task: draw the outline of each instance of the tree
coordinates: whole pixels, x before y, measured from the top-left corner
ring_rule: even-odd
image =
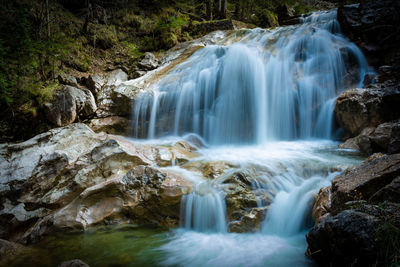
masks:
[[[206,12],[207,20],[212,20],[212,0],[205,0],[206,2]]]

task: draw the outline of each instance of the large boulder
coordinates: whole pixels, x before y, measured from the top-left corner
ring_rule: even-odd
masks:
[[[89,117],[93,115],[97,108],[95,100],[93,94],[87,89],[81,89],[67,85],[59,89],[56,93],[51,103],[45,103],[46,111],[46,116],[50,122],[58,126],[64,126],[72,123],[77,119],[84,119]]]
[[[158,166],[169,166],[182,163],[198,155],[193,151],[186,150],[189,145],[155,146],[134,143],[120,136],[108,135],[104,133],[96,134],[85,124],[72,124],[65,127],[53,129],[22,143],[5,145],[0,145],[0,223],[0,237],[27,242],[35,241],[48,231],[63,228],[81,228],[100,223],[140,222],[176,225],[179,216],[180,198],[189,191],[190,185],[178,175],[156,169]],[[69,212],[59,212],[63,209]],[[155,166],[149,169],[149,165]]]
[[[307,235],[307,241],[309,245],[305,254],[322,266],[366,266],[375,261],[377,254],[376,241],[375,243],[376,234],[379,224],[379,220],[375,217],[368,214],[351,210],[346,210],[332,217],[327,218],[312,228]]]
[[[400,175],[400,154],[396,154],[392,155],[381,155],[377,157],[372,156],[370,159],[355,167],[347,169],[343,174],[335,177],[332,183],[332,205],[332,212],[336,213],[346,208],[346,202],[353,201],[358,201],[362,200],[371,201],[375,199],[375,194],[381,189],[392,183],[394,179]]]
[[[161,171],[151,167],[142,165],[133,168],[126,175],[107,180],[86,189],[76,198],[66,206],[55,213],[51,219],[54,227],[61,229],[69,228],[76,229],[80,229],[103,222],[110,224],[125,222],[138,222],[171,225],[177,225],[179,221],[180,207],[180,201],[182,196],[190,192],[191,184],[187,180],[169,172]]]
[[[396,108],[400,103],[400,93],[399,89],[395,84],[389,83],[371,85],[369,88],[355,89],[348,90],[343,93],[337,98],[335,106],[335,115],[339,124],[351,138],[352,137],[359,135],[364,128],[371,127],[375,127],[384,122],[397,119],[400,117],[400,111]]]
[[[133,85],[124,84],[128,79],[128,75],[120,69],[117,69],[110,73],[107,80],[105,84],[97,94],[97,102],[98,108],[95,114],[99,117],[120,116],[129,116],[132,112],[133,100],[140,89]]]
[[[399,153],[400,151],[400,121],[395,121],[393,122],[388,122],[380,124],[376,128],[370,127],[363,129],[359,135],[353,138],[350,138],[345,141],[345,143],[339,145],[340,148],[353,149],[358,150],[366,155],[370,155],[374,153],[380,152],[392,154]]]

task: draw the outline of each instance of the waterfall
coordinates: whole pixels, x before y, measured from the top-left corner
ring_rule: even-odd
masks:
[[[197,51],[184,62],[177,66],[156,84],[152,90],[144,92],[134,101],[135,137],[152,139],[168,136],[185,136],[195,134],[208,144],[197,151],[201,156],[192,160],[186,165],[170,167],[193,183],[192,192],[181,199],[180,227],[168,242],[159,248],[168,255],[162,265],[178,266],[313,266],[304,254],[306,248],[305,231],[312,225],[311,214],[314,197],[321,187],[330,185],[332,180],[341,170],[358,163],[359,159],[338,150],[333,138],[334,128],[334,107],[336,97],[347,88],[362,86],[366,75],[371,72],[364,56],[356,46],[341,35],[336,10],[312,13],[302,18],[302,24],[269,30],[257,29],[236,31],[216,45],[209,45]],[[205,178],[201,168],[216,162],[227,162],[233,166],[227,172],[211,179]],[[261,229],[258,233],[237,234],[228,232],[248,220],[252,223],[260,223]],[[242,181],[231,179],[231,174],[248,170],[250,174]],[[253,213],[267,210],[266,217],[262,219]],[[244,208],[234,200],[241,199],[250,206]]]
[[[143,92],[135,101],[134,108],[135,137],[157,138],[169,135],[182,135],[195,132],[212,145],[235,144],[258,144],[268,141],[319,138],[328,139],[332,138],[333,111],[334,101],[337,95],[347,87],[362,85],[365,76],[369,71],[367,62],[359,49],[340,34],[340,27],[336,19],[336,10],[314,13],[302,19],[304,24],[268,30],[255,29],[237,33],[226,38],[218,45],[209,45],[195,52],[188,60],[174,68],[169,74],[158,82],[152,91]]]
[[[221,193],[211,186],[206,182],[199,184],[191,194],[182,197],[181,220],[181,226],[188,230],[194,230],[202,232],[220,232],[222,233],[227,232],[227,228],[224,198]]]

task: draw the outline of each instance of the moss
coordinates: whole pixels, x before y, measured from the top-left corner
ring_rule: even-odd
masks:
[[[102,49],[109,49],[114,47],[118,42],[118,40],[115,27],[114,25],[106,25],[96,24],[90,23],[88,26],[88,41],[89,39],[91,45],[95,47],[98,47]]]

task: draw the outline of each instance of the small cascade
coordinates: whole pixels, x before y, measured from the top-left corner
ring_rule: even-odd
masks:
[[[268,30],[257,29],[238,32],[226,38],[218,45],[210,45],[199,50],[159,81],[152,91],[143,92],[135,101],[133,118],[136,138],[157,138],[169,135],[184,135],[188,133],[194,133],[201,136],[212,145],[237,144],[258,144],[268,141],[290,140],[316,138],[331,139],[333,130],[333,109],[336,96],[346,88],[352,86],[361,86],[365,75],[370,71],[363,55],[359,49],[340,34],[340,27],[336,19],[336,10],[313,13],[303,19],[303,24],[299,25]]]
[[[227,228],[225,206],[224,196],[214,188],[207,182],[203,182],[196,186],[195,190],[191,193],[189,195],[183,196],[182,201],[180,226],[187,230],[193,230],[201,232],[214,232],[227,233]]]
[[[299,186],[292,186],[286,191],[281,191],[276,195],[274,200],[270,207],[266,218],[262,226],[262,232],[266,234],[282,236],[293,236],[298,234],[301,232],[306,230],[312,226],[312,221],[310,216],[314,199],[314,194],[318,193],[319,188],[330,185],[329,183],[337,173],[333,173],[328,178],[319,176],[313,177],[303,181]]]

